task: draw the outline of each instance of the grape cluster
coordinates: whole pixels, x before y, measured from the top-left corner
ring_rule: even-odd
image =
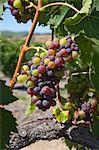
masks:
[[[92,120],[92,113],[96,110],[97,102],[96,98],[94,96],[92,99],[91,97],[89,101],[88,99],[87,103],[86,101],[81,104],[79,112],[79,116],[82,117],[85,122],[89,122],[89,124]]]
[[[17,81],[23,83],[27,86],[27,91],[31,96],[32,101],[38,108],[43,110],[44,111],[50,108],[50,106],[54,106],[56,105],[56,101],[54,100],[56,97],[57,85],[64,74],[64,69],[65,57],[66,59],[69,55],[71,59],[72,60],[78,56],[78,54],[77,49],[78,51],[77,45],[76,45],[74,40],[70,39],[72,38],[68,36],[67,38],[67,36],[63,38],[59,40],[60,39],[55,39],[54,41],[50,42],[51,41],[46,42],[46,49],[43,50],[45,51],[40,52],[36,52],[34,56],[32,58],[27,64],[22,66],[21,70],[17,78]],[[75,56],[74,54],[75,52]]]
[[[8,3],[11,7],[10,6],[11,14],[16,17],[14,18],[16,19],[18,23],[24,22],[22,23],[27,23],[28,20],[29,22],[30,18],[32,21],[33,17],[33,13],[34,9],[32,8],[33,9],[29,8],[31,9],[26,9],[27,5],[28,7],[30,2],[29,0],[8,0]]]

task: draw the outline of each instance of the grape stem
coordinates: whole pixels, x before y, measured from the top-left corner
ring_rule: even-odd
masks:
[[[0,105],[0,109],[4,109],[6,107],[4,105]]]
[[[80,13],[80,11],[72,5],[71,5],[67,3],[59,2],[55,2],[57,3],[51,3],[44,6],[40,8],[39,7],[39,11],[42,11],[48,7],[60,5],[66,6],[74,10],[75,12]]]
[[[58,98],[58,105],[61,111],[63,111],[62,102],[60,93],[59,86],[59,82],[57,85]]]
[[[37,50],[38,53],[40,50],[41,50],[45,52],[46,54],[47,52],[47,50],[42,47],[36,47],[32,46],[27,48],[29,49],[28,50],[33,49]]]
[[[28,9],[32,7],[34,7],[37,11],[37,7],[34,3],[30,2],[30,5],[25,8]]]
[[[18,73],[21,67],[22,62],[25,55],[28,50],[28,47],[31,39],[34,32],[35,28],[36,27],[40,12],[40,11],[37,10],[39,9],[36,9],[36,11],[32,24],[31,28],[27,37],[24,45],[19,49],[21,49],[21,53],[20,51],[18,62],[13,76],[11,80],[10,81],[10,86],[11,90],[12,90],[16,82],[17,77],[17,73]],[[42,0],[38,0],[38,4],[37,8],[39,8],[43,7],[42,6]]]

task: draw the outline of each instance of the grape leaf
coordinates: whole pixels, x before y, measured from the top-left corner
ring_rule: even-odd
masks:
[[[66,18],[65,21],[65,25],[74,25],[78,24],[81,20],[83,20],[89,12],[92,2],[92,0],[83,0],[83,6],[80,11],[81,12],[77,13],[72,17]]]
[[[3,109],[0,109],[0,150],[2,150],[6,147],[4,146],[9,143],[10,138],[9,134],[10,136],[11,131],[14,132],[17,130],[16,127],[17,123],[16,125],[16,120],[13,116],[11,112]]]
[[[93,9],[96,8],[96,11],[99,11],[99,0],[94,0],[93,3]]]
[[[53,25],[54,27],[55,28],[56,28],[60,25],[68,11],[69,11],[69,8],[62,6],[61,8],[60,6],[59,12],[61,13],[58,13],[55,15],[52,14],[51,17],[48,22],[49,25]]]
[[[4,8],[4,5],[3,4],[7,2],[7,0],[4,0],[0,1],[0,20],[2,20],[2,18],[1,15],[2,17],[4,10],[5,12]]]
[[[99,116],[96,115],[98,114],[94,113],[93,116],[92,131],[94,135],[99,137]],[[99,105],[99,104],[98,103],[98,105]]]
[[[93,53],[93,44],[94,44],[91,40],[84,36],[84,34],[80,34],[75,40],[76,40],[76,42],[78,45],[80,56],[81,59],[83,64],[87,64],[87,66],[90,62],[91,61],[92,61],[94,53],[93,55],[94,51]]]
[[[59,115],[57,117],[56,115],[56,119],[59,123],[60,122],[64,123],[69,120],[69,116],[67,111],[61,111]]]
[[[13,96],[11,91],[10,88],[5,85],[5,81],[0,80],[0,89],[1,87],[0,92],[0,104],[8,104],[16,100],[17,100],[17,98]]]
[[[82,4],[83,6],[80,11],[80,13],[87,13],[88,14],[91,7],[92,1],[93,0],[83,0]]]
[[[71,24],[67,25],[66,26],[67,30],[72,34],[80,34],[78,33],[82,32],[87,36],[90,38],[95,38],[99,39],[99,28],[98,30],[99,23],[99,12],[95,12],[95,10],[93,13],[88,16],[87,16],[81,20],[81,21],[76,23],[75,21],[75,24],[72,24],[72,21]]]
[[[3,6],[0,5],[0,20],[2,20],[1,15],[2,17],[3,11]]]
[[[25,115],[29,116],[30,115],[31,115],[36,108],[36,107],[34,103],[30,103],[25,112]]]

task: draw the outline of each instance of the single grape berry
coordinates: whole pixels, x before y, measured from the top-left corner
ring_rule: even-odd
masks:
[[[45,65],[42,65],[38,66],[39,73],[43,74],[44,73],[46,72],[46,68]]]
[[[49,101],[45,100],[42,101],[42,105],[45,109],[49,109],[50,107],[50,105]]]
[[[17,81],[21,83],[22,83],[28,80],[28,76],[26,75],[20,75],[17,77]]]
[[[48,65],[49,61],[50,63],[50,58],[45,58],[44,60],[44,64],[47,65]]]
[[[34,57],[32,61],[34,65],[39,65],[41,60],[39,57]]]
[[[52,92],[50,88],[48,87],[50,86],[44,86],[41,90],[42,93],[47,96],[48,95],[52,94]]]
[[[67,44],[67,41],[65,37],[61,39],[60,40],[60,46],[63,46]]]
[[[49,49],[48,51],[48,55],[51,56],[55,55],[56,51],[52,49]]]
[[[54,69],[55,67],[55,62],[54,61],[50,61],[48,64],[48,66],[50,69]]]
[[[39,70],[38,69],[34,69],[32,72],[33,77],[34,76],[38,76],[39,74]]]

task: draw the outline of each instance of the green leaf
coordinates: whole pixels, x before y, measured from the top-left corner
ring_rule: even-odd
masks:
[[[56,116],[59,116],[60,112],[60,109],[57,107],[56,106],[53,110],[53,114]]]
[[[1,21],[1,17],[3,14],[3,5],[0,5],[0,19]]]
[[[87,66],[90,62],[91,61],[92,61],[94,53],[93,55],[94,51],[93,53],[93,44],[94,44],[91,40],[84,36],[84,34],[81,34],[75,39],[79,49],[80,57],[83,63],[83,64],[87,64]]]
[[[64,23],[65,25],[69,25],[72,26],[77,24],[81,22],[79,21],[82,21],[86,16],[85,12],[84,14],[81,14],[77,13],[72,17],[70,17],[66,18]]]
[[[29,116],[30,115],[35,111],[36,107],[34,103],[30,103],[30,104],[27,108],[25,112],[25,115]]]
[[[3,150],[6,144],[8,144],[10,139],[9,134],[10,136],[11,131],[14,132],[16,131],[16,127],[17,123],[16,125],[16,120],[13,116],[11,112],[3,109],[0,109],[0,150]]]
[[[55,28],[56,28],[60,25],[68,11],[69,11],[69,8],[63,6],[60,8],[58,8],[59,11],[60,12],[55,15],[56,14],[52,14],[50,20],[48,22],[49,25],[53,25],[54,27]]]
[[[6,3],[8,1],[6,0],[1,0],[0,3],[0,5]]]
[[[93,0],[83,0],[82,5],[83,3],[83,6],[80,11],[80,13],[87,13],[88,14],[91,7],[92,1]]]
[[[60,112],[59,116],[56,116],[56,120],[59,122],[64,123],[70,119],[69,117],[70,117],[68,113],[68,111],[64,111]]]
[[[93,45],[93,49],[94,53],[93,60],[92,59],[93,66],[95,73],[96,74],[91,74],[91,79],[95,89],[96,89],[97,94],[99,94],[99,45]]]
[[[60,95],[64,98],[66,99],[68,94],[67,89],[65,88],[60,88]]]
[[[99,118],[95,112],[93,115],[93,117],[92,130],[92,131],[94,135],[99,137]]]
[[[16,100],[17,100],[17,98],[13,96],[11,91],[9,87],[5,85],[5,81],[0,80],[0,104],[8,104]]]
[[[75,14],[73,17],[69,17],[65,19],[65,25],[69,25],[72,26],[77,24],[81,22],[86,16],[89,12],[92,2],[92,0],[83,0],[83,6],[80,11],[80,12]]]
[[[88,16],[87,16],[81,20],[76,22],[76,20],[73,25],[72,22],[68,25],[66,25],[66,29],[67,29],[69,33],[70,31],[70,34],[75,34],[73,35],[78,34],[81,32],[83,33],[90,38],[95,38],[99,39],[99,27],[98,29],[99,23],[99,12],[95,12],[95,10],[93,13]]]
[[[96,11],[99,11],[99,0],[94,0],[93,3],[93,9],[96,8]]]

